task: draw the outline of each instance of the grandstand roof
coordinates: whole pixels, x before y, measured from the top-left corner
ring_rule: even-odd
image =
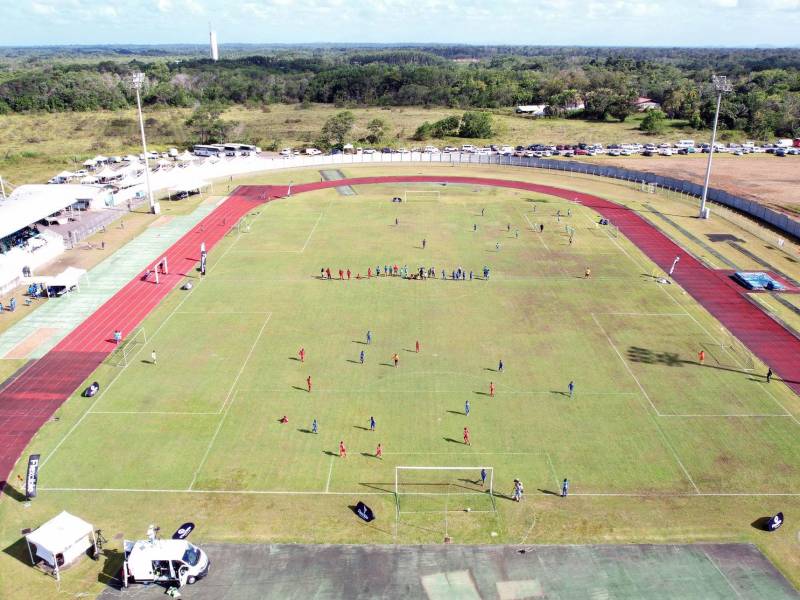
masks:
[[[44,184],[33,184],[18,186],[6,200],[0,199],[0,238],[10,235],[30,225],[71,205],[80,200],[90,200],[109,193],[103,186],[63,184],[58,185]]]

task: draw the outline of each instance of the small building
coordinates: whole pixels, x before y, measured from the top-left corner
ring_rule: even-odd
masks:
[[[653,109],[660,109],[661,105],[649,98],[645,97],[638,97],[634,104],[637,111],[642,112]]]

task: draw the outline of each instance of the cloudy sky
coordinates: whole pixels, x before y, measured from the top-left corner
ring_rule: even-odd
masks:
[[[427,42],[484,44],[577,45],[725,46],[800,45],[800,0],[118,0],[0,0],[0,45],[206,43],[209,21],[218,32],[220,43],[385,42]]]

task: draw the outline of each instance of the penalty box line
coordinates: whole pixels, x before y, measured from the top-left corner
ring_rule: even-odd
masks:
[[[652,408],[653,413],[646,411],[660,435],[664,444],[668,449],[697,494],[701,493],[699,489],[664,432],[658,422],[657,417],[662,416],[657,409],[638,378],[633,372],[630,366],[616,347],[609,335],[602,326],[594,313],[591,313],[592,318],[600,330],[604,335],[626,370],[633,379]]]
[[[273,313],[269,313],[263,322],[251,346],[249,351],[230,387],[222,407],[224,411],[215,431],[197,468],[194,473],[189,489],[193,487],[196,481],[198,474],[205,464],[210,452],[225,421],[238,392],[234,393],[234,390],[250,359],[267,325],[271,319]]]
[[[230,389],[223,403],[217,411],[101,411],[89,410],[90,414],[115,415],[136,415],[189,416],[208,416],[221,415],[230,397]],[[195,311],[177,311],[173,314],[252,314],[265,315],[268,322],[271,317],[273,312],[258,311],[248,312],[227,312],[219,313]],[[252,346],[248,356],[252,353]]]

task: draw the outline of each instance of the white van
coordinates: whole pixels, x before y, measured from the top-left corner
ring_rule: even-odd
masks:
[[[124,558],[121,577],[124,587],[131,583],[154,583],[175,584],[181,587],[186,584],[192,584],[208,574],[210,562],[206,554],[199,548],[184,539],[158,539],[150,528],[148,532],[148,539],[136,541],[124,540]]]
[[[676,148],[694,148],[695,146],[695,141],[693,140],[688,139],[686,140],[679,140],[675,145]]]
[[[461,152],[469,153],[473,153],[477,150],[475,146],[470,144],[466,144],[461,146]]]

